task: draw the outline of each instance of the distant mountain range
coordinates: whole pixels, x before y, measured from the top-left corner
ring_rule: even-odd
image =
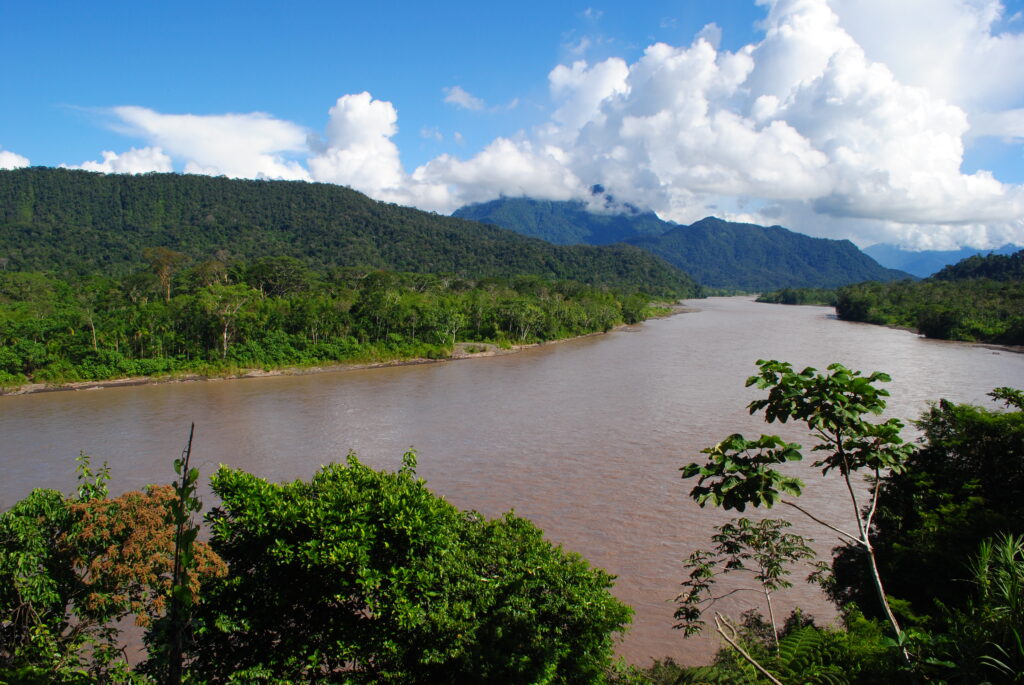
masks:
[[[764,227],[759,225],[729,222],[709,217],[687,226],[661,220],[653,213],[627,206],[624,213],[601,213],[590,211],[582,201],[540,201],[527,198],[503,198],[489,202],[467,206],[455,211],[454,216],[488,223],[563,245],[581,242],[596,245],[619,241],[640,247],[685,271],[704,286],[750,291],[797,287],[829,288],[867,280],[888,281],[912,278],[908,273],[883,267],[849,241],[814,238],[778,226]]]
[[[880,264],[889,268],[902,270],[919,277],[925,278],[934,274],[949,265],[955,264],[966,258],[978,255],[984,256],[989,254],[1010,255],[1024,248],[1024,246],[1009,244],[995,250],[980,250],[966,247],[950,251],[909,251],[892,244],[880,243],[865,248],[864,252],[873,258]]]

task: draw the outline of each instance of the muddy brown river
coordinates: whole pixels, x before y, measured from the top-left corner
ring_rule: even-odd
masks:
[[[717,643],[711,638],[686,639],[672,628],[673,598],[683,577],[680,562],[696,547],[707,546],[712,527],[728,517],[692,504],[677,469],[729,434],[772,432],[744,408],[758,393],[743,387],[758,358],[775,358],[822,369],[833,360],[864,371],[882,370],[892,374],[890,414],[913,419],[937,398],[983,404],[990,389],[1002,385],[1024,386],[1024,355],[986,347],[926,340],[908,332],[835,320],[831,309],[758,304],[743,297],[691,301],[700,311],[645,323],[633,329],[530,349],[518,354],[423,365],[296,376],[181,383],[0,397],[0,508],[6,509],[36,486],[72,490],[74,458],[81,450],[111,464],[113,493],[172,479],[171,460],[182,451],[190,422],[196,422],[194,460],[207,475],[221,462],[275,480],[307,479],[321,464],[342,459],[352,449],[372,467],[397,469],[402,452],[411,446],[419,452],[419,474],[452,504],[494,516],[511,509],[537,523],[549,538],[619,576],[614,593],[637,610],[633,626],[620,645],[620,654],[639,664],[668,655],[688,664],[708,660]],[[852,514],[839,482],[808,472],[804,502],[839,524],[850,524]],[[815,588],[800,583],[778,597],[784,611],[798,603],[825,622],[835,614]],[[823,553],[835,544],[835,537],[791,511],[775,511],[793,521],[797,531],[813,536]],[[756,604],[756,595],[739,593],[720,607],[735,614]],[[790,428],[784,436],[799,441],[803,434]]]

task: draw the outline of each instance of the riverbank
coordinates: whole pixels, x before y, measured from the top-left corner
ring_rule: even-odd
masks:
[[[412,358],[370,362],[328,364],[305,367],[287,366],[270,369],[246,369],[238,372],[214,375],[190,374],[159,376],[141,376],[104,380],[72,382],[59,384],[41,383],[31,383],[9,388],[0,389],[0,396],[11,396],[52,392],[81,391],[155,384],[293,376],[447,362],[465,359],[513,354],[526,349],[605,334],[603,331],[537,343],[519,345],[503,348],[493,343],[473,342],[456,342],[451,356],[444,358]],[[668,313],[650,318],[654,319],[699,311],[700,309],[674,303]],[[613,328],[608,332],[635,329],[638,324],[622,324]]]

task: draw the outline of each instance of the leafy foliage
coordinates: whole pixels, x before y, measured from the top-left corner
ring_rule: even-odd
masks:
[[[147,270],[118,279],[93,277],[68,281],[39,274],[0,272],[0,386],[30,382],[65,382],[181,372],[214,373],[224,370],[345,362],[372,362],[411,357],[446,358],[458,338],[506,345],[537,342],[608,330],[617,324],[638,322],[654,312],[650,297],[637,293],[627,294],[568,281],[550,282],[535,278],[465,280],[449,277],[350,270],[319,274],[290,258],[268,258],[251,263],[210,261],[177,270],[171,299],[164,301],[165,289]]]
[[[684,568],[690,569],[689,578],[681,584],[685,589],[676,599],[680,603],[674,615],[680,623],[675,626],[688,636],[699,634],[703,628],[702,613],[718,599],[713,593],[714,582],[725,573],[746,571],[751,573],[766,601],[774,640],[778,643],[778,632],[771,598],[773,593],[793,586],[787,577],[791,572],[790,566],[797,562],[813,558],[815,554],[804,537],[783,531],[792,525],[783,519],[763,519],[755,523],[745,517],[724,523],[711,538],[716,544],[714,551],[698,550],[693,552],[684,564]]]
[[[79,467],[80,483],[77,496],[67,497],[53,490],[36,490],[0,516],[0,681],[29,682],[124,682],[132,679],[119,648],[117,621],[134,614],[137,624],[148,627],[166,611],[175,530],[166,523],[168,509],[174,496],[170,487],[153,486],[145,492],[132,491],[113,499],[107,498],[105,468],[94,472],[84,456]],[[190,578],[190,590],[197,592],[201,583],[225,571],[224,566],[203,542],[195,542],[196,573]]]
[[[548,543],[531,523],[510,514],[490,522],[474,512],[462,512],[428,491],[414,473],[415,457],[410,451],[399,473],[375,472],[350,455],[347,464],[326,466],[311,481],[277,485],[223,466],[213,478],[213,488],[224,504],[210,515],[213,548],[229,563],[230,576],[208,590],[199,610],[194,672],[214,682],[261,677],[277,682],[507,682],[511,683],[598,682],[611,664],[612,634],[624,628],[631,612],[608,593],[612,577]]]
[[[834,470],[844,479],[858,527],[853,533],[840,529],[793,501],[782,499],[783,494],[800,494],[801,482],[778,471],[771,466],[802,458],[799,445],[783,443],[777,436],[764,436],[753,442],[735,434],[715,447],[703,451],[712,456],[703,466],[694,462],[682,468],[684,478],[701,476],[690,495],[701,505],[709,501],[723,507],[740,509],[747,504],[771,506],[780,501],[834,532],[862,552],[878,600],[895,636],[902,640],[904,635],[887,599],[870,534],[877,505],[882,470],[899,472],[913,449],[901,439],[902,422],[894,418],[875,424],[865,417],[879,414],[885,409],[888,392],[874,384],[889,381],[887,374],[876,372],[866,376],[835,363],[823,374],[810,367],[796,373],[790,364],[773,360],[758,360],[759,373],[747,379],[747,385],[768,391],[768,397],[752,401],[748,406],[751,414],[764,410],[767,423],[795,420],[805,424],[818,443],[811,449],[824,455],[812,464],[825,475]],[[852,474],[867,469],[875,479],[870,505],[862,509],[851,480]],[[717,617],[718,632],[754,666],[758,662],[742,652],[724,619]],[[911,657],[906,646],[899,647],[909,666]],[[747,454],[752,446],[759,450],[753,455]]]
[[[1008,401],[1011,411],[1000,411],[942,400],[934,405],[916,423],[922,434],[921,445],[908,459],[905,469],[882,478],[878,509],[872,532],[882,574],[890,579],[889,590],[906,603],[906,613],[925,624],[938,613],[936,601],[949,608],[963,608],[969,597],[962,579],[969,578],[968,557],[982,540],[1002,534],[1024,535],[1024,410],[1019,406],[1021,392],[1002,387],[991,395]],[[870,580],[861,573],[861,555],[856,549],[843,547],[836,551],[834,597],[843,603],[854,601],[869,610]]]
[[[1020,264],[1024,262],[1024,250],[1011,256],[972,257],[945,269],[931,278],[921,282],[861,283],[839,289],[835,310],[841,319],[910,328],[930,338],[1010,344],[1024,344],[1024,279],[1020,275]]]
[[[1024,281],[1024,249],[1009,255],[991,254],[985,256],[975,255],[948,266],[934,274],[933,279],[943,281],[954,281],[983,278],[998,281]]]
[[[808,305],[835,306],[837,301],[837,292],[833,289],[811,288],[784,288],[757,297],[757,302],[794,305]]]

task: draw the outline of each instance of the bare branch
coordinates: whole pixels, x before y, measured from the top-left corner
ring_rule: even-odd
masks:
[[[839,535],[848,539],[853,542],[865,547],[865,541],[834,526],[810,513],[809,511],[797,504],[788,500],[781,500],[783,504],[790,506],[801,512],[814,521],[828,528]]]
[[[715,618],[716,630],[744,659],[775,685],[785,685],[762,666],[747,652],[738,644],[738,634],[735,628],[720,614],[716,612]],[[726,627],[731,634],[727,634]]]

